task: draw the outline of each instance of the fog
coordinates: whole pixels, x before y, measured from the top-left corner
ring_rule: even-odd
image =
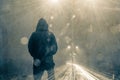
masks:
[[[32,32],[34,32],[39,19],[43,17],[44,18],[46,19],[49,25],[49,29],[54,33],[57,39],[58,45],[58,51],[54,58],[56,65],[56,67],[59,67],[63,65],[68,61],[72,60],[72,56],[74,53],[74,61],[79,64],[95,70],[104,74],[111,76],[114,74],[118,77],[120,74],[120,68],[119,70],[120,64],[120,30],[120,1],[118,0],[105,0],[107,1],[101,0],[97,0],[93,2],[87,2],[80,0],[73,1],[67,0],[62,0],[54,5],[54,3],[50,3],[50,1],[46,0],[47,1],[41,0],[7,0],[0,0],[0,69],[1,75],[8,75],[12,76],[17,75],[27,75],[32,74],[32,58],[29,53],[28,50],[27,43],[30,36]]]

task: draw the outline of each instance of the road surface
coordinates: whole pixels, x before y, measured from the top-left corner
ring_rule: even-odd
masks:
[[[70,63],[67,63],[66,65],[56,68],[55,71],[56,80],[113,80],[111,79],[110,79],[102,75],[95,72],[91,71],[88,69],[79,65]],[[26,76],[22,77],[17,77],[10,79],[13,80],[33,80],[33,76],[31,75],[27,75],[29,76],[24,77]],[[47,73],[45,72],[42,78],[42,80],[47,80]]]

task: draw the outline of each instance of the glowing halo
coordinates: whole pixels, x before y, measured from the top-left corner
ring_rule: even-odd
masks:
[[[90,4],[95,4],[99,1],[97,0],[86,0],[86,2],[88,2]]]
[[[58,3],[60,1],[58,0],[51,0],[52,3]]]
[[[26,37],[22,37],[20,41],[22,45],[26,45],[28,42],[28,38]]]

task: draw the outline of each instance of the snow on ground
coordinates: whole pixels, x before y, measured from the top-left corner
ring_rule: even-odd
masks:
[[[111,79],[110,79],[104,76],[89,70],[86,68],[82,66],[76,64],[68,63],[67,64],[62,66],[55,69],[55,72],[56,80],[113,80]],[[33,80],[33,75],[29,75],[27,76],[19,77],[15,77],[10,80]],[[42,80],[47,80],[47,73],[45,70],[44,76],[43,74]]]

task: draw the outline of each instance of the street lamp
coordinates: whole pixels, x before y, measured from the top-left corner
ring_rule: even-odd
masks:
[[[69,45],[68,44],[67,49],[71,49],[71,46]]]
[[[78,45],[77,47],[76,45],[76,49],[79,49]]]

